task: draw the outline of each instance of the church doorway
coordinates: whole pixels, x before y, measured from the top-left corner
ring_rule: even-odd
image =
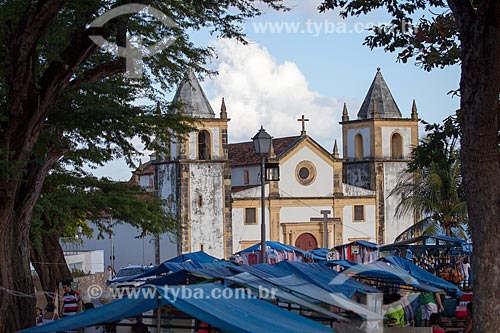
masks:
[[[295,246],[297,247],[304,250],[310,250],[314,249],[318,247],[317,245],[318,245],[316,238],[310,233],[303,233],[296,238]]]

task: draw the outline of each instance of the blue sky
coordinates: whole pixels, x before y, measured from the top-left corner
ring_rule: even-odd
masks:
[[[225,97],[229,118],[229,142],[246,141],[255,134],[262,124],[273,137],[299,135],[301,124],[296,120],[302,113],[311,120],[307,123],[307,133],[331,152],[334,139],[341,140],[341,128],[339,124],[343,103],[347,102],[350,118],[354,119],[379,66],[404,117],[409,117],[413,99],[416,100],[419,116],[429,122],[439,122],[459,108],[459,98],[446,94],[451,90],[458,89],[460,74],[459,65],[427,72],[410,61],[406,64],[396,62],[396,54],[386,53],[381,49],[371,50],[362,44],[368,33],[363,30],[370,25],[388,21],[388,16],[380,11],[365,17],[342,20],[335,12],[319,13],[315,10],[320,1],[287,0],[286,4],[293,8],[291,12],[279,13],[267,10],[265,14],[248,22],[244,27],[249,43],[245,46],[229,40],[217,40],[203,32],[195,33],[192,38],[199,44],[210,44],[217,50],[218,56],[209,66],[219,71],[219,76],[202,80],[202,85],[217,115],[220,107],[221,98]],[[122,180],[130,178],[130,169],[121,161],[117,161],[95,171],[96,175]]]

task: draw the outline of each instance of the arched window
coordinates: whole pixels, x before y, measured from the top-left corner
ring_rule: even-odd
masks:
[[[210,160],[211,156],[210,155],[210,149],[211,145],[210,142],[210,134],[207,130],[203,130],[199,132],[198,137],[198,158],[201,160]]]
[[[363,139],[360,133],[355,136],[355,160],[362,160],[364,159],[363,140]]]
[[[399,133],[395,133],[392,135],[391,142],[391,158],[394,159],[403,159],[403,144],[401,135]]]

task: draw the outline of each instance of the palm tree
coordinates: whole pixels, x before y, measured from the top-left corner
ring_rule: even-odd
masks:
[[[457,155],[447,163],[430,163],[429,166],[417,169],[412,172],[407,172],[390,194],[400,196],[401,200],[396,209],[395,216],[400,217],[409,213],[418,212],[416,213],[424,217],[397,237],[397,241],[420,235],[435,235],[444,232],[447,236],[468,239],[468,221],[467,208],[462,187],[462,179],[460,171],[460,163]]]

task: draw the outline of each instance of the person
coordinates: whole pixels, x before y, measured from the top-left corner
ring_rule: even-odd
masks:
[[[415,315],[412,306],[407,297],[407,295],[403,295],[401,299],[401,304],[403,305],[404,313],[405,326],[408,327],[415,326]]]
[[[436,313],[432,313],[430,317],[430,322],[432,329],[432,333],[445,333],[444,329],[441,327],[440,326],[440,315]]]
[[[429,325],[430,316],[434,313],[443,312],[444,308],[442,304],[440,295],[439,293],[421,292],[421,308],[422,318],[425,327],[428,327]]]
[[[56,311],[55,306],[53,303],[47,303],[44,314],[43,315],[39,324],[37,324],[38,326],[45,325],[59,319],[59,317]]]
[[[464,333],[471,333],[472,331],[472,322],[473,308],[473,304],[474,303],[470,302],[468,303],[467,304],[467,313],[469,314],[470,318],[470,319],[466,326],[464,330]]]
[[[102,326],[98,325],[96,326],[90,326],[86,327],[83,329],[83,333],[102,333],[104,332],[104,328]],[[94,304],[90,302],[84,304],[84,310],[86,311],[94,308]]]
[[[81,311],[81,298],[78,292],[72,289],[70,281],[67,280],[62,283],[63,287],[64,293],[62,300],[62,315],[63,317],[75,315]]]
[[[35,314],[36,312],[35,322],[36,326],[38,326],[42,323],[43,317],[43,312],[41,308],[40,307],[36,307]]]
[[[470,274],[470,266],[469,257],[465,257],[463,260],[463,265],[462,263],[464,277],[464,281],[463,283],[464,287],[468,287],[470,284],[469,280]]]
[[[405,314],[402,303],[400,302],[401,296],[397,293],[393,293],[388,296],[384,301],[387,307],[386,308],[385,319],[386,317],[386,326],[391,327],[405,327]]]

